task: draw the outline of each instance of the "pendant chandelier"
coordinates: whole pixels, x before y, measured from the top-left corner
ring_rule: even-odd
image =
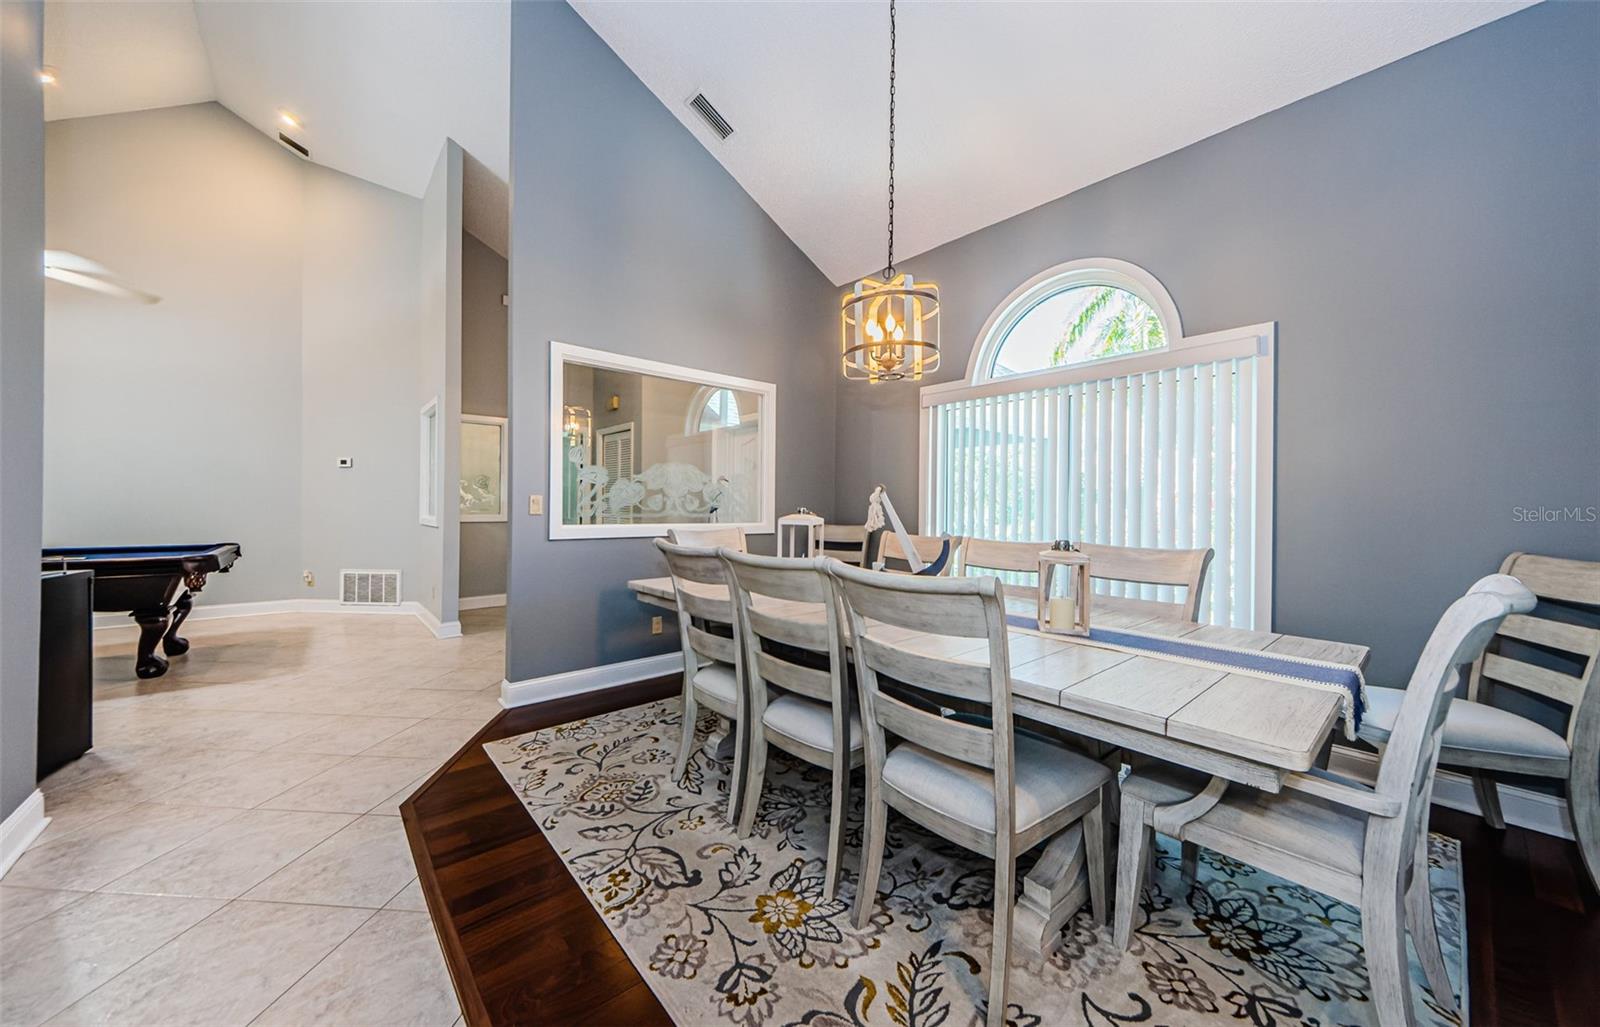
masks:
[[[888,249],[886,265],[880,278],[864,277],[844,294],[841,306],[842,369],[845,379],[875,382],[920,379],[924,374],[937,368],[939,361],[939,287],[932,282],[915,282],[910,274],[897,273],[894,263],[894,194],[896,25],[894,0],[890,0],[889,101]]]

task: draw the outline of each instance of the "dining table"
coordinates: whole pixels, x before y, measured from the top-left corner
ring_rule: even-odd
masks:
[[[1277,793],[1290,775],[1311,771],[1323,758],[1334,734],[1353,717],[1350,700],[1338,690],[1267,674],[1200,664],[1165,652],[1108,648],[1087,638],[1038,630],[1035,590],[1024,587],[1007,596],[1009,669],[1014,717],[1097,741],[1120,766],[1123,753],[1137,753],[1210,776],[1203,788],[1156,810],[1155,827],[1168,835],[1215,806],[1230,785]],[[1148,601],[1096,594],[1092,598],[1093,627],[1346,668],[1360,674],[1370,655],[1366,646],[1269,631],[1184,621]],[[1060,941],[1061,927],[1088,898],[1082,833],[1068,830],[1051,839],[1018,890],[1013,939],[1035,953],[1048,952]],[[955,659],[987,660],[988,638],[962,638],[868,623],[869,632],[894,646]],[[677,611],[673,579],[665,576],[630,580],[628,586],[642,603]],[[801,620],[825,616],[820,607],[757,596],[756,604],[770,614]],[[727,598],[724,586],[683,583],[708,598]]]

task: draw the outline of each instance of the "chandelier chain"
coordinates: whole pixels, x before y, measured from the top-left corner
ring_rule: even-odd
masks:
[[[888,241],[885,280],[894,276],[895,149],[896,65],[897,37],[895,0],[889,0],[890,24],[889,104],[888,155]]]

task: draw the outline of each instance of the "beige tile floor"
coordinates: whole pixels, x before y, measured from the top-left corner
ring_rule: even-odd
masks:
[[[194,647],[160,679],[140,683],[133,674],[133,636],[128,631],[106,632],[96,641],[95,749],[41,783],[51,824],[0,883],[0,1024],[451,1025],[460,1014],[425,908],[399,814],[399,803],[496,712],[503,667],[503,610],[465,612],[463,639],[437,640],[411,617],[283,615],[192,622],[184,628]]]

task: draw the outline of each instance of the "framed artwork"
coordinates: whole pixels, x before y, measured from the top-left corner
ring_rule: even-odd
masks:
[[[502,522],[508,519],[506,499],[509,487],[509,465],[507,449],[507,418],[494,416],[465,414],[461,418],[459,502],[460,522]]]

